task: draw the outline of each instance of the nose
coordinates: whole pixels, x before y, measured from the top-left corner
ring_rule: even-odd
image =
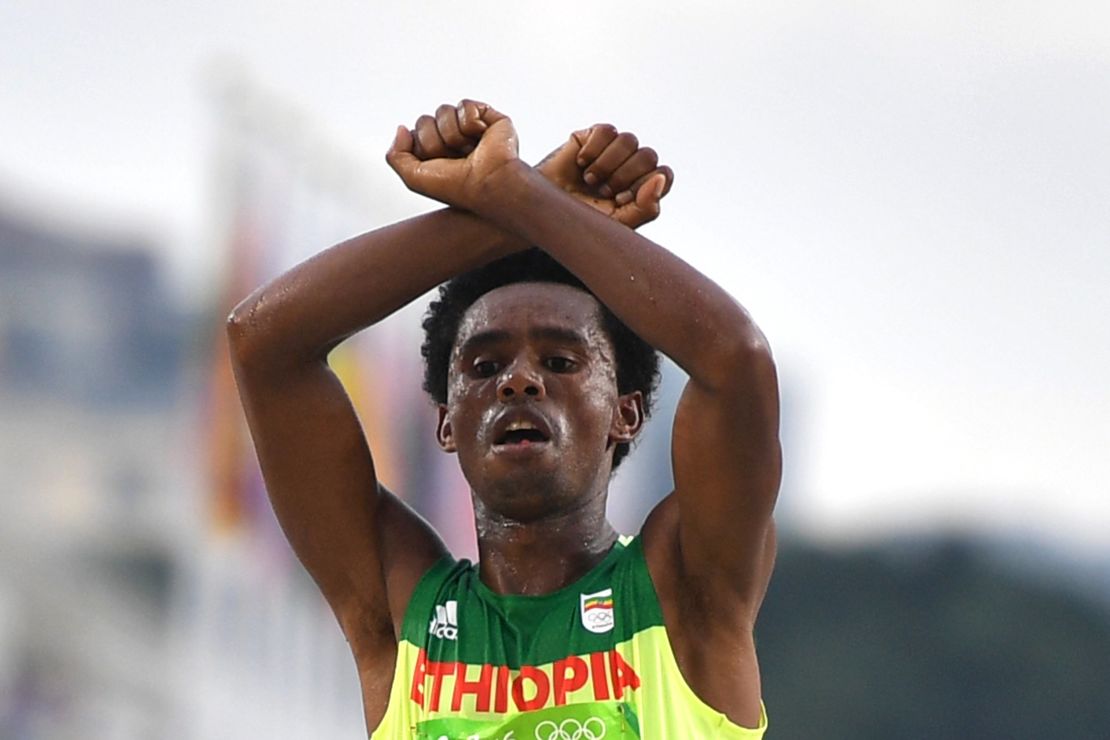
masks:
[[[545,397],[545,390],[542,377],[524,364],[519,362],[507,367],[500,380],[497,390],[498,398],[503,402],[529,400],[539,400]]]

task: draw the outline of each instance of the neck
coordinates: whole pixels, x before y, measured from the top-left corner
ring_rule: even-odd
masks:
[[[482,581],[496,593],[505,594],[540,595],[553,592],[577,580],[603,559],[612,547],[617,538],[616,532],[605,516],[605,495],[589,500],[583,507],[526,522],[511,520],[487,509],[476,499],[475,504],[479,557],[479,574]]]

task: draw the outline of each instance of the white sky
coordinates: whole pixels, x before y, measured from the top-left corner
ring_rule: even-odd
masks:
[[[0,7],[0,194],[15,200],[65,203],[68,211],[164,235],[183,286],[210,280],[219,245],[211,239],[211,128],[205,88],[214,60],[236,60],[267,87],[296,102],[343,148],[359,153],[369,182],[400,190],[381,159],[395,125],[462,96],[486,99],[515,118],[525,158],[538,159],[574,129],[603,119],[634,131],[676,169],[676,186],[648,234],[711,275],[749,307],[773,341],[791,406],[794,449],[787,451],[790,512],[814,531],[845,537],[943,525],[1007,529],[1110,552],[1110,5],[1103,0],[1057,3],[993,0],[982,2],[658,2],[569,6],[552,3],[332,3],[286,2],[6,0]],[[411,211],[425,205],[388,191]]]

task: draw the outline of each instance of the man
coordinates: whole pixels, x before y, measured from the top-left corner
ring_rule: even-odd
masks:
[[[776,372],[766,341],[743,309],[709,279],[633,230],[656,216],[672,175],[631,135],[603,125],[578,133],[535,169],[518,160],[516,134],[510,119],[481,103],[462,101],[399,129],[386,159],[408,187],[451,207],[356,237],[308,260],[246,299],[231,315],[228,328],[240,392],[275,511],[293,547],[334,611],[357,659],[367,723],[374,738],[756,738],[766,728],[752,629],[773,567],[775,544],[772,512],[781,473]],[[443,290],[426,323],[427,386],[439,403],[438,443],[457,455],[473,496],[480,563],[454,562],[433,529],[377,481],[369,448],[347,397],[325,360],[332,347],[435,287],[460,275]],[[620,539],[604,516],[608,480],[644,422],[653,368],[629,367],[629,334],[667,354],[690,375],[674,419],[672,458],[675,488],[650,514],[637,538]]]

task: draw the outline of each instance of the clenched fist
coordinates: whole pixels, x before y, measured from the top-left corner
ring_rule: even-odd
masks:
[[[433,115],[421,116],[411,131],[400,126],[386,159],[410,189],[459,208],[476,211],[484,190],[507,164],[519,164],[516,133],[509,118],[484,103],[466,99],[457,105],[441,104]],[[600,124],[573,133],[566,142],[535,167],[553,185],[593,208],[634,229],[658,217],[660,201],[672,186],[673,173],[669,167],[659,165],[655,150],[640,146],[634,134],[618,132],[611,124]]]
[[[392,146],[386,156],[387,161],[409,189],[452,206],[474,211],[492,177],[508,165],[517,161],[518,142],[516,132],[509,118],[486,104],[464,99],[455,109],[453,117],[449,106],[439,106],[435,120],[428,116],[421,117],[413,131],[399,126]]]

